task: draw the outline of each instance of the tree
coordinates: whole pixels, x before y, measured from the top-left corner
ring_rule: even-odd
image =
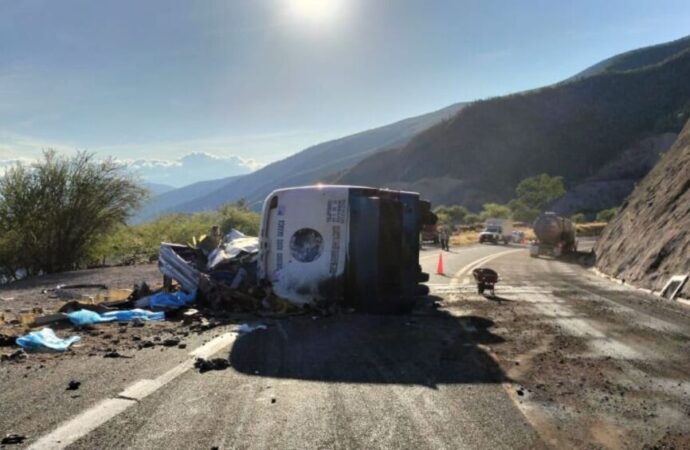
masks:
[[[509,218],[511,215],[511,209],[507,206],[495,203],[488,203],[483,205],[483,209],[480,215],[481,219],[484,220],[491,218]]]
[[[555,200],[563,196],[566,192],[563,177],[557,176],[552,177],[546,174],[542,174],[533,177],[527,178],[520,182],[516,188],[517,199],[523,203],[528,208],[537,210],[541,212],[551,203]]]
[[[577,213],[572,216],[571,219],[574,223],[585,223],[587,220],[586,215],[582,213]]]
[[[443,216],[447,222],[445,223],[456,224],[464,223],[465,217],[470,213],[464,206],[454,205],[449,207],[445,206],[441,206],[437,207],[434,211],[439,217],[439,218]]]
[[[466,216],[464,220],[465,224],[470,225],[475,225],[481,222],[483,220],[482,219],[479,215],[471,213]]]
[[[541,211],[537,210],[539,209],[531,208],[526,205],[521,201],[517,199],[513,199],[508,203],[508,207],[512,210],[512,219],[521,222],[530,223],[534,221]]]
[[[609,222],[615,217],[618,212],[618,208],[614,207],[609,209],[603,210],[598,213],[595,219],[599,222]]]
[[[130,215],[141,203],[147,192],[126,172],[125,168],[111,159],[96,161],[93,154],[81,152],[72,157],[59,156],[54,150],[44,152],[42,159],[32,165],[19,164],[9,169],[0,181],[0,233],[13,237],[12,246],[21,249],[21,254],[12,261],[6,259],[5,251],[0,251],[0,266],[5,268],[12,265],[25,270],[30,275],[42,272],[57,272],[77,268],[93,247],[119,224],[123,224]]]

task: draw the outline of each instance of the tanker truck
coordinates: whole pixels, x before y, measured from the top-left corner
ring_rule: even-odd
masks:
[[[577,251],[576,231],[573,223],[570,219],[559,216],[552,212],[545,212],[536,219],[533,225],[533,229],[537,239],[530,246],[530,256],[537,257],[540,255],[551,255],[557,258],[565,254]]]

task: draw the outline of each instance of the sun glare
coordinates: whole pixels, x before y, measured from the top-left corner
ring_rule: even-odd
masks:
[[[342,11],[344,0],[287,0],[291,16],[296,19],[302,21],[320,25],[330,23],[337,19]]]

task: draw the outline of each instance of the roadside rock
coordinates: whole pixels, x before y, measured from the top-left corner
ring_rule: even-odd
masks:
[[[690,259],[688,251],[690,247],[690,121],[672,147],[623,204],[622,210],[606,228],[594,249],[598,257],[597,265],[601,271],[620,279],[651,289],[660,290],[672,275],[682,275],[690,273]],[[690,298],[690,283],[686,283],[681,295]]]

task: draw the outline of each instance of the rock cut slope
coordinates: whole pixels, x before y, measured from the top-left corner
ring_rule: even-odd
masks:
[[[674,145],[639,185],[625,202],[621,211],[605,230],[595,249],[598,256],[597,266],[605,273],[651,289],[660,290],[672,275],[690,274],[690,122],[688,122]],[[690,283],[686,283],[682,295],[690,298]]]

